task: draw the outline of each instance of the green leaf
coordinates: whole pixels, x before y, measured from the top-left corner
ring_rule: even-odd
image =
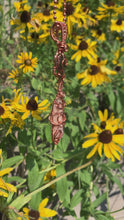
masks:
[[[97,208],[106,198],[106,193],[103,193],[98,199],[97,197],[95,201],[93,201],[92,206],[93,208]]]
[[[70,208],[72,209],[82,201],[82,194],[83,190],[81,189],[82,190],[78,190],[72,198],[70,204]]]
[[[31,81],[32,86],[35,90],[39,90],[41,87],[41,83],[39,79],[37,79],[33,78]]]
[[[92,180],[91,175],[88,170],[83,170],[80,172],[80,176],[82,181],[83,182],[87,184],[90,185],[90,184]]]
[[[16,164],[22,160],[23,160],[24,157],[22,156],[16,156],[12,157],[3,161],[2,166],[3,169],[9,167],[10,167]]]
[[[96,215],[95,218],[97,220],[112,220],[113,219],[114,220],[114,218],[110,216],[107,216],[99,214],[100,215]]]
[[[27,156],[26,160],[26,164],[28,172],[28,185],[30,192],[34,191],[36,189],[41,186],[41,182],[43,181],[43,177],[44,175],[39,173],[39,170],[38,165],[36,161],[33,157],[34,156]],[[30,203],[31,208],[36,209],[37,209],[41,199],[41,193],[37,193],[36,195],[32,196]]]
[[[19,183],[23,183],[26,182],[26,179],[24,179],[18,176],[11,176],[13,177],[8,177],[8,182],[10,182],[15,181]]]
[[[60,201],[63,201],[65,199],[67,190],[67,179],[68,178],[64,177],[62,178],[56,183],[58,196],[59,196]],[[61,176],[66,173],[65,169],[63,164],[59,165],[56,169],[57,175],[57,177]]]
[[[24,128],[24,130],[19,132],[18,135],[18,140],[19,144],[25,146],[29,146],[30,144],[31,139],[29,138],[32,136],[28,135],[28,134],[26,130]]]
[[[85,122],[86,120],[86,113],[87,112],[83,111],[82,112],[78,114],[79,122],[82,132],[84,129]]]
[[[64,152],[66,151],[70,141],[70,138],[65,132],[64,135],[61,140],[58,146],[62,149],[63,153]]]
[[[117,176],[114,176],[110,179],[117,184],[120,189],[120,190],[123,196],[124,194],[123,185]]]
[[[108,96],[110,104],[113,110],[114,110],[116,97],[115,96],[114,92],[113,92],[112,88],[113,87],[109,88],[108,92]],[[110,86],[109,85],[109,87],[110,87]]]
[[[31,197],[27,196],[29,197],[23,197],[25,196],[21,194],[21,195],[16,198],[10,205],[12,207],[17,208],[15,209],[20,210],[24,205],[30,201]]]
[[[80,61],[76,63],[75,64],[75,69],[77,73],[80,72]]]
[[[26,165],[28,172],[28,184],[30,191],[31,192],[36,189],[40,186],[42,180],[41,175],[39,172],[39,170],[38,165],[36,161],[33,157],[34,156],[27,156],[26,159]]]
[[[51,128],[51,125],[49,123],[47,126],[46,124],[45,130],[45,134],[46,138],[49,143],[52,143]]]

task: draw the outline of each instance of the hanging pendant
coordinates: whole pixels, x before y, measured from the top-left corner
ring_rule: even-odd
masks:
[[[65,53],[68,49],[68,48],[65,41],[66,41],[67,35],[67,25],[63,22],[61,22],[55,21],[51,29],[51,36],[53,40],[57,43],[57,51],[54,57],[54,62],[53,73],[58,80],[58,91],[55,99],[53,102],[52,110],[50,116],[49,114],[49,119],[51,123],[52,127],[52,139],[53,143],[57,145],[64,134],[64,127],[66,119],[66,117],[64,111],[65,104],[64,101],[64,97],[65,95],[63,89],[63,85],[65,76],[64,72],[64,68],[67,64],[67,59],[65,58],[64,51]],[[59,39],[59,34],[61,37],[61,42]]]

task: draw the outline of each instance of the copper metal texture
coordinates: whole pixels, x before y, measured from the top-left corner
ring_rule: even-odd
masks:
[[[53,102],[52,110],[50,116],[49,114],[49,119],[51,123],[52,127],[52,141],[57,145],[64,134],[64,127],[66,119],[66,117],[64,111],[64,105],[65,107],[64,99],[65,93],[64,95],[63,86],[65,76],[64,72],[64,68],[67,64],[67,60],[65,57],[64,51],[65,53],[68,49],[66,42],[67,34],[68,30],[67,29],[67,25],[63,22],[55,21],[51,29],[51,38],[56,42],[57,46],[57,51],[54,57],[54,62],[53,73],[58,80],[58,91],[55,99]]]

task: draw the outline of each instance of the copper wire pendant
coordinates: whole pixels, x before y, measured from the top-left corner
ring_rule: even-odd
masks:
[[[63,85],[65,76],[64,72],[64,68],[67,64],[68,63],[64,53],[65,52],[68,50],[68,45],[67,47],[66,40],[68,31],[67,26],[65,22],[66,18],[65,19],[66,13],[66,4],[65,0],[64,0],[64,4],[63,15],[64,15],[63,22],[57,21],[56,20],[56,15],[55,17],[56,12],[56,8],[57,0],[54,0],[54,19],[55,21],[51,29],[51,38],[55,41],[57,45],[57,49],[56,53],[54,57],[54,62],[53,73],[56,78],[57,78],[58,82],[58,89],[56,97],[53,102],[52,110],[49,116],[49,119],[51,123],[52,129],[52,139],[53,143],[57,145],[64,134],[64,127],[66,119],[66,117],[64,111],[64,105],[65,107],[64,98],[65,94],[63,90]]]

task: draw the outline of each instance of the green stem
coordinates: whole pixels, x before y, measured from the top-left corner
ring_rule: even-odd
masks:
[[[83,153],[84,155],[84,151],[79,151],[78,153],[74,153],[74,154],[70,156],[65,159],[56,159],[49,155],[45,153],[44,155],[48,156],[49,157],[54,160],[59,161],[61,160],[61,163],[65,163],[70,160],[76,157],[82,156]],[[54,169],[61,164],[59,163],[57,164],[56,164],[53,166],[41,171],[40,174],[43,173],[49,172],[50,170]]]
[[[109,201],[109,179],[107,175],[106,178],[106,189],[107,199],[106,197],[107,201],[107,204],[108,212],[110,212]]]
[[[33,134],[33,118],[31,114],[31,139],[33,148],[36,148],[34,147]]]
[[[58,177],[55,179],[46,184],[38,189],[32,192],[25,197],[26,199],[31,198],[31,197],[39,192],[40,192],[51,186],[53,184],[54,184],[63,178],[68,176],[77,171],[87,167],[88,166],[92,163],[95,157],[93,157],[90,161],[85,164],[82,165],[70,171],[59,177]]]

